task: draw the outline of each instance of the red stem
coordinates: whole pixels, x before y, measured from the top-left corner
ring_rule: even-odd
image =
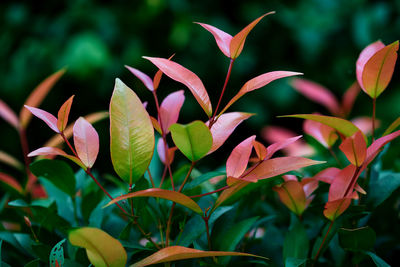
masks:
[[[372,142],[375,141],[375,129],[376,125],[375,127],[376,113],[376,98],[373,98],[373,104],[372,119]]]
[[[328,229],[320,246],[314,258],[314,262],[316,262],[323,247],[324,243],[325,243],[329,233],[333,225],[334,221],[331,221],[331,222]]]
[[[21,128],[23,127],[21,125],[19,130],[19,134],[22,150],[24,160],[25,168],[26,173],[28,178],[28,183],[27,181],[26,188],[27,190],[31,189],[32,185],[37,181],[36,176],[33,175],[30,171],[29,166],[31,162],[30,158],[27,156],[29,153],[29,148],[28,141],[26,135],[25,129]]]
[[[212,125],[216,122],[215,118],[222,100],[222,98],[226,89],[231,73],[232,68],[235,60],[234,59],[230,59],[230,63],[228,69],[224,84],[219,98],[217,105],[212,118],[211,119],[209,125],[209,129],[211,129]]]
[[[216,190],[206,193],[198,195],[192,196],[188,196],[191,198],[196,198],[201,197],[212,194],[222,191],[231,187],[228,185],[226,186],[225,186]]]

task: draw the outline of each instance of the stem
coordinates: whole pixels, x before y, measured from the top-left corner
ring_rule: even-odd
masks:
[[[228,185],[226,186],[225,186],[216,190],[206,193],[198,195],[192,196],[188,196],[191,198],[196,198],[201,197],[212,194],[222,191],[231,187]]]
[[[314,258],[314,264],[317,261],[321,251],[327,238],[330,231],[333,225],[334,221],[332,220],[327,231],[319,248]]]
[[[215,118],[222,100],[222,98],[226,89],[231,73],[232,67],[233,67],[234,59],[230,59],[230,61],[227,73],[223,87],[217,104],[216,108],[212,117],[209,124],[209,129],[211,129],[212,125],[216,122]]]
[[[27,174],[28,180],[26,187],[29,190],[35,182],[37,180],[35,176],[30,172],[29,166],[31,162],[30,158],[27,156],[29,153],[29,147],[25,129],[20,128],[19,131],[20,142],[21,144],[24,161],[26,174]]]
[[[159,188],[161,188],[165,178],[167,170],[167,166],[165,165],[161,180],[159,186]]]
[[[153,188],[155,188],[154,180],[153,180],[149,167],[147,170],[149,177],[150,180]]]
[[[211,241],[210,236],[209,229],[209,225],[208,223],[209,217],[205,216],[204,218],[203,216],[203,219],[205,223],[206,230],[208,243],[208,247],[209,251],[212,251]]]
[[[376,98],[373,98],[373,103],[372,118],[372,142],[375,141],[375,128],[376,112]]]
[[[181,192],[183,190],[184,186],[186,183],[188,179],[189,178],[192,171],[196,163],[197,162],[193,162],[192,161],[191,166],[185,178],[178,191],[179,192]]]

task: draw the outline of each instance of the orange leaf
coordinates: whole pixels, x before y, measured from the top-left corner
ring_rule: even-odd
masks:
[[[398,117],[385,131],[382,136],[385,136],[393,132],[400,124],[400,117]]]
[[[255,139],[256,135],[253,135],[243,141],[233,149],[226,163],[226,171],[227,177],[233,177],[238,178],[245,170],[248,164],[251,153],[253,147],[253,143]]]
[[[39,155],[46,156],[62,156],[72,161],[78,165],[85,170],[88,168],[82,163],[82,161],[78,158],[74,156],[70,155],[69,155],[62,150],[58,148],[54,147],[43,147],[33,151],[28,154],[28,157],[41,156]]]
[[[25,105],[33,107],[39,107],[42,102],[54,85],[61,77],[64,73],[65,73],[66,69],[62,69],[47,78],[36,87],[32,92],[27,99],[25,103]],[[23,128],[26,128],[30,121],[32,117],[32,114],[27,110],[23,108],[22,107],[20,114],[20,123]]]
[[[256,25],[261,19],[268,15],[276,13],[273,11],[263,15],[252,22],[237,34],[233,37],[230,43],[230,58],[235,59],[239,56],[243,49],[244,44],[247,37],[247,36],[250,32]]]
[[[325,217],[332,221],[333,221],[338,217],[350,206],[351,202],[351,198],[341,198],[343,199],[333,200],[335,201],[330,201],[326,203],[324,212],[323,212]]]
[[[150,119],[154,129],[161,135],[162,134],[161,127],[157,119],[151,116],[150,115]]]
[[[362,165],[365,159],[366,155],[367,145],[362,135],[361,131],[355,133],[352,137],[348,137],[343,141],[339,147],[341,151],[345,154],[348,160],[354,165],[358,167]]]
[[[208,257],[223,256],[245,256],[256,257],[266,259],[268,259],[264,257],[246,253],[236,252],[214,251],[204,251],[185,247],[179,246],[171,246],[162,249],[158,251],[146,258],[132,265],[132,267],[139,267],[151,265],[161,263],[174,261],[188,259]]]
[[[381,49],[372,56],[365,65],[362,74],[362,78],[363,90],[372,98],[376,98],[385,90],[391,79],[393,74],[397,58],[397,51],[399,47],[399,41],[397,41]]]
[[[260,161],[265,159],[267,155],[267,148],[261,143],[257,141],[254,141],[254,148],[258,157],[258,158]]]
[[[279,186],[274,187],[273,190],[277,192],[281,201],[293,212],[297,215],[301,215],[305,209],[306,207],[306,198],[305,193],[303,189],[303,187],[300,182],[289,180],[291,181],[286,181],[286,182]]]
[[[173,201],[186,207],[201,215],[203,214],[203,212],[199,205],[187,196],[181,193],[174,191],[167,190],[156,188],[152,188],[150,189],[144,190],[126,194],[116,198],[103,207],[107,207],[119,201],[130,198],[141,197],[156,197],[165,199]]]
[[[4,102],[1,99],[0,102],[0,117],[2,117],[2,118],[16,129],[19,130],[19,120],[17,116],[13,110]]]
[[[344,114],[342,115],[346,116],[350,113],[353,107],[355,101],[361,89],[361,88],[357,81],[355,81],[347,90],[344,94],[342,100],[342,110]]]
[[[357,180],[357,177],[353,178],[355,175],[357,170],[356,166],[350,164],[347,167],[342,170],[334,177],[329,189],[329,193],[328,198],[329,201],[333,201],[339,199],[341,199],[345,197],[349,197],[353,192],[353,188],[351,188],[351,183]],[[360,174],[359,170],[358,172],[358,176]]]
[[[9,175],[4,173],[0,173],[0,182],[1,182],[7,185],[12,188],[16,191],[21,194],[23,194],[23,189],[17,180],[13,177]]]
[[[68,121],[68,119],[74,95],[73,95],[62,105],[58,112],[58,115],[57,126],[60,131],[63,132],[67,125]]]
[[[231,197],[236,193],[249,184],[251,183],[246,181],[236,179],[236,183],[235,183],[228,188],[223,191],[219,196],[216,201],[212,209],[211,213],[218,207]]]
[[[164,58],[144,57],[150,61],[155,65],[166,75],[172,79],[181,83],[187,86],[203,109],[209,117],[212,115],[212,109],[210,100],[207,92],[202,82],[198,76],[191,71],[177,63]]]
[[[18,160],[11,155],[3,151],[0,151],[0,162],[1,162],[13,167],[18,170],[24,170],[24,165]]]

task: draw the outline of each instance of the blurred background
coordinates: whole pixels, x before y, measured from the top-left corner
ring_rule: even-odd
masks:
[[[195,1],[184,0],[104,1],[79,0],[61,1],[3,1],[0,5],[0,98],[18,113],[26,98],[36,85],[49,75],[63,67],[68,66],[67,74],[59,81],[40,107],[54,114],[66,99],[75,94],[70,120],[96,111],[107,110],[116,76],[120,78],[138,94],[143,101],[149,101],[149,113],[155,114],[151,95],[140,82],[124,68],[125,64],[139,69],[153,76],[157,69],[141,56],[168,57],[176,52],[174,60],[196,73],[203,81],[215,106],[223,84],[229,61],[219,50],[211,34],[192,22],[202,22],[213,25],[233,35],[262,14],[274,10],[276,14],[264,18],[249,35],[242,54],[235,63],[224,103],[239,90],[246,81],[260,74],[275,70],[286,70],[304,72],[304,77],[325,85],[339,98],[355,80],[355,63],[361,49],[380,38],[386,45],[400,38],[400,0],[384,1],[349,0],[313,0],[291,1],[274,0],[220,1],[211,0]],[[253,112],[258,114],[242,124],[229,140],[222,152],[225,158],[232,147],[249,135],[258,134],[265,125],[280,125],[294,129],[300,134],[302,120],[276,119],[277,115],[318,112],[328,114],[324,108],[307,100],[291,88],[286,78],[250,94],[236,103],[230,110]],[[400,114],[400,70],[398,65],[388,90],[378,99],[377,114],[385,128]],[[18,137],[13,128],[0,120],[0,149],[22,159]],[[29,127],[28,132],[31,150],[40,147],[52,136],[52,131],[36,118]],[[96,124],[101,140],[101,153],[99,159],[105,164],[96,164],[98,169],[110,171],[108,125],[108,120]],[[186,102],[181,113],[180,122],[185,123],[195,119],[207,119],[189,91],[185,89]],[[371,114],[370,99],[364,94],[360,94],[351,117]],[[175,90],[184,89],[183,85],[164,77],[159,88],[160,99]],[[211,164],[220,167],[223,163],[214,160]]]

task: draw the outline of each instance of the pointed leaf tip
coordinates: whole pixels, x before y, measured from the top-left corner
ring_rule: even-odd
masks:
[[[153,91],[155,90],[153,82],[153,80],[146,74],[137,69],[134,68],[127,65],[124,66],[134,75],[139,79],[140,79],[145,86],[148,90]]]
[[[41,109],[24,105],[24,107],[28,110],[35,116],[45,122],[51,129],[57,133],[61,133],[60,132],[57,126],[57,118],[53,115],[48,112]]]
[[[208,31],[213,35],[218,46],[222,53],[229,58],[230,58],[230,45],[232,38],[232,36],[225,32],[213,26],[206,24],[197,22],[193,22],[197,24],[198,24]]]
[[[58,112],[57,125],[57,126],[61,133],[62,132],[63,132],[65,128],[66,128],[68,123],[68,119],[74,96],[73,94],[61,107]]]

